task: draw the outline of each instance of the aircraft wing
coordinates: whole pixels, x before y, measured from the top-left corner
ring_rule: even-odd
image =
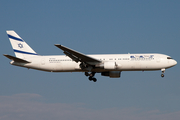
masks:
[[[84,54],[71,49],[66,47],[59,44],[56,44],[54,45],[64,51],[65,56],[66,55],[76,62],[80,62],[78,61],[83,62],[90,64],[90,65],[94,65],[101,62],[100,60],[93,58]]]

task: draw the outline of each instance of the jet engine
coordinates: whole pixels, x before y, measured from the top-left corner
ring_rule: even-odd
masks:
[[[116,68],[116,63],[114,62],[105,62],[104,65],[104,69],[109,70],[117,69]]]
[[[119,78],[121,74],[121,72],[119,71],[110,71],[106,72],[102,72],[101,75],[104,76],[109,76],[111,78]]]

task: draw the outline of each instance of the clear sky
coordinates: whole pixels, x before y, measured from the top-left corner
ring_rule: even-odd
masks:
[[[122,72],[121,77],[116,79],[100,76],[100,74],[96,74],[97,82],[90,82],[84,73],[50,73],[13,66],[8,63],[11,61],[1,54],[7,54],[14,55],[13,51],[8,38],[6,34],[6,30],[15,30],[39,55],[63,55],[62,51],[53,45],[56,44],[61,44],[85,54],[100,54],[149,53],[160,53],[170,55],[179,63],[180,59],[179,51],[180,52],[180,0],[85,0],[46,0],[42,1],[38,0],[0,0],[0,53],[1,51],[0,62],[0,120],[50,120],[119,120],[180,120],[180,80],[179,73],[180,69],[179,64],[172,68],[166,70],[164,79],[160,77],[162,71],[142,72]]]

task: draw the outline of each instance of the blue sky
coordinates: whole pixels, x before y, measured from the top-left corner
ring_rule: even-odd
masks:
[[[61,44],[86,54],[103,54],[150,53],[160,53],[169,55],[174,58],[177,62],[180,61],[179,51],[180,37],[180,1],[176,0],[131,0],[127,1],[123,0],[115,0],[111,1],[107,0],[51,0],[42,1],[38,0],[25,1],[19,0],[14,1],[6,0],[0,0],[0,37],[1,41],[0,48],[1,54],[7,54],[14,55],[10,43],[6,34],[6,30],[15,30],[38,54],[45,55],[63,55],[62,51],[53,45],[56,44]],[[47,120],[52,119],[57,120],[61,119],[66,120],[72,119],[75,120],[110,120],[108,119],[117,120],[153,120],[180,120],[180,94],[179,67],[178,63],[175,67],[166,70],[164,79],[160,77],[161,71],[143,72],[122,72],[121,78],[116,79],[100,76],[100,74],[95,74],[98,80],[97,83],[90,82],[84,75],[84,73],[51,73],[34,70],[30,70],[10,65],[8,59],[1,55],[0,58],[1,62],[0,73],[1,77],[0,82],[0,120],[7,120],[11,119],[18,120],[33,120],[31,119]]]

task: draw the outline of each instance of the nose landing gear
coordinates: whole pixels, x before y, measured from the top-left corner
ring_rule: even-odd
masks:
[[[89,76],[89,80],[92,81],[96,82],[97,80],[98,79],[94,78],[95,72],[90,72],[92,73],[85,72],[85,75],[88,76]]]
[[[163,78],[164,77],[165,69],[164,68],[160,70],[162,71],[161,77]]]

